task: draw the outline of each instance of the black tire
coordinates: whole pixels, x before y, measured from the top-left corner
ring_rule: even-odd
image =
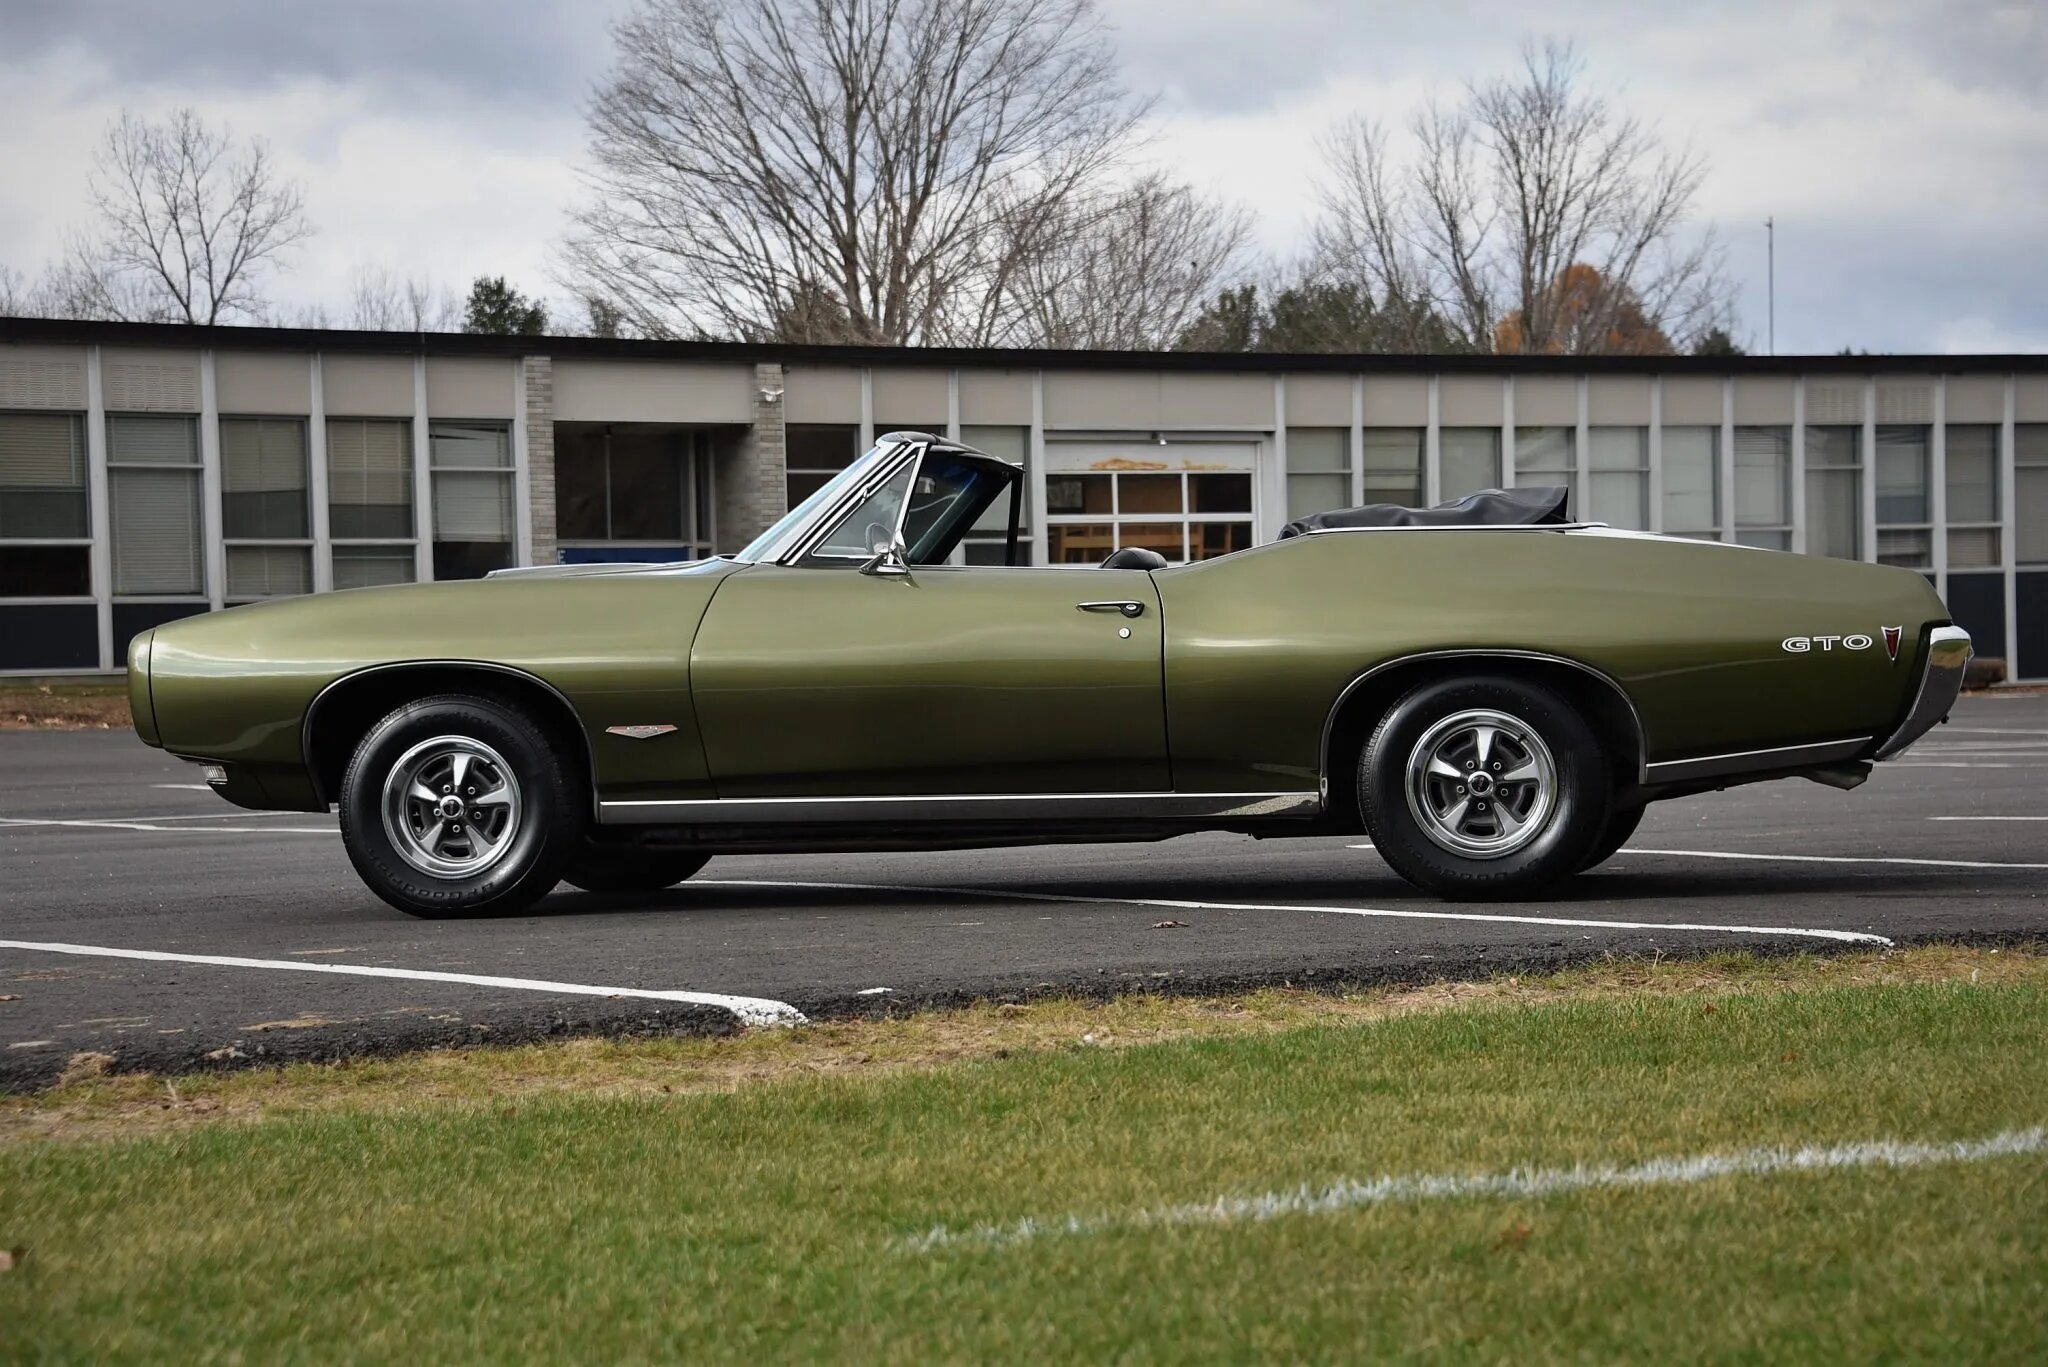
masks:
[[[667,889],[692,877],[708,863],[710,856],[690,851],[629,849],[608,850],[588,847],[570,863],[561,880],[576,888],[593,893],[652,892]]]
[[[1582,872],[1603,864],[1620,850],[1637,829],[1646,809],[1642,803],[1615,808],[1610,814],[1607,823],[1581,868]]]
[[[1613,790],[1607,761],[1596,733],[1564,697],[1547,687],[1504,676],[1482,675],[1423,683],[1399,699],[1381,720],[1359,755],[1360,811],[1378,852],[1397,873],[1417,886],[1450,900],[1492,900],[1530,897],[1578,871],[1607,825]],[[1473,778],[1483,731],[1490,771],[1503,775],[1498,792],[1491,773],[1483,781]],[[1505,777],[1520,772],[1533,775],[1517,782]]]
[[[407,703],[378,722],[358,745],[343,780],[338,815],[345,848],[359,876],[376,895],[399,910],[427,919],[507,915],[526,909],[552,889],[583,837],[587,804],[573,766],[565,762],[544,729],[512,702],[490,696],[442,695]],[[396,777],[401,765],[417,779],[445,756],[450,766],[456,753],[468,755],[463,773],[483,776],[483,789],[472,786],[462,797],[496,804],[469,808],[447,823],[453,833],[430,849],[423,833],[429,818],[421,818],[424,800],[401,796],[414,790],[410,780]],[[444,855],[446,868],[430,869],[421,865]],[[498,842],[477,843],[493,827],[498,831]],[[441,777],[453,777],[455,769],[444,766]],[[387,803],[400,804],[396,814],[387,813]]]

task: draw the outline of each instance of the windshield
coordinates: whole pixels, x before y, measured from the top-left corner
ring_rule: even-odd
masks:
[[[737,560],[753,562],[770,558],[776,545],[790,532],[810,519],[815,512],[837,498],[866,471],[872,467],[872,462],[885,451],[892,451],[901,446],[900,441],[880,444],[842,470],[762,533],[736,556]]]
[[[848,511],[803,563],[816,567],[830,561],[857,563],[866,561],[900,533],[904,543],[906,561],[912,565],[943,564],[978,516],[1006,493],[1015,498],[1020,479],[1017,473],[989,458],[952,450],[928,450],[919,461],[904,467]]]

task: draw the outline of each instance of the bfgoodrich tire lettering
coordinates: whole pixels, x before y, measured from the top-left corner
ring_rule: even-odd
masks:
[[[1483,675],[1422,684],[1398,700],[1380,722],[1358,757],[1361,814],[1379,853],[1397,873],[1415,885],[1455,901],[1528,897],[1581,869],[1607,824],[1612,792],[1608,766],[1596,734],[1569,702],[1552,689],[1507,676]]]
[[[512,703],[486,696],[443,695],[408,703],[383,718],[359,744],[343,780],[338,811],[345,850],[363,882],[385,902],[412,915],[427,917],[502,915],[523,910],[551,890],[583,835],[585,803],[569,770],[541,727]],[[473,817],[482,817],[481,833],[473,842],[464,837]],[[444,816],[454,832],[438,835],[431,824]],[[443,798],[458,800],[443,814],[432,805]]]

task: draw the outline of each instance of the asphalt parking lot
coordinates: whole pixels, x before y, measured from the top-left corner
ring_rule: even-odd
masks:
[[[1262,984],[1337,985],[1552,967],[1609,954],[1848,948],[1925,940],[2008,941],[2048,935],[2048,695],[1966,698],[1946,726],[1852,794],[1791,780],[1658,805],[1623,854],[1540,903],[1460,907],[1418,895],[1357,842],[1194,836],[1154,845],[1049,847],[968,852],[718,858],[691,883],[662,894],[603,897],[561,889],[534,913],[508,920],[420,922],[390,910],[357,883],[328,816],[241,813],[204,791],[192,770],[120,733],[0,733],[0,1089],[47,1083],[79,1052],[109,1054],[123,1070],[346,1056],[475,1041],[513,1042],[572,1032],[707,1031],[799,1013],[811,1017],[1056,992],[1232,990]]]

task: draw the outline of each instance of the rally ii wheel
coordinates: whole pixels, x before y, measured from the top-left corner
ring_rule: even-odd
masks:
[[[587,846],[570,862],[561,880],[581,890],[597,893],[660,891],[687,880],[707,864],[710,856],[690,851],[604,848]]]
[[[364,883],[388,904],[419,917],[452,917],[508,914],[524,909],[552,889],[583,834],[583,805],[574,780],[543,729],[513,703],[482,696],[445,695],[405,704],[374,726],[356,749],[343,781],[339,809],[344,848]]]
[[[1362,815],[1378,852],[1398,874],[1418,886],[1454,901],[1529,897],[1581,869],[1607,825],[1612,785],[1599,738],[1569,702],[1552,689],[1511,677],[1489,675],[1437,681],[1413,688],[1386,713],[1360,753],[1358,783]]]

